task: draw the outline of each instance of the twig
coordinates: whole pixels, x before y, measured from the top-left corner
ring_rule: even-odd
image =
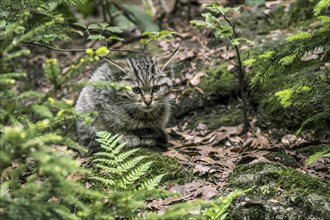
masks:
[[[247,84],[243,68],[242,63],[239,47],[236,45],[234,45],[235,50],[237,58],[238,68],[238,79],[239,83],[240,91],[242,102],[242,106],[244,121],[244,130],[245,132],[251,127],[249,123],[248,116],[248,105],[246,86]],[[223,17],[225,20],[230,26],[233,32],[233,37],[237,39],[238,35],[235,28],[235,25],[231,23],[231,22],[223,13]]]
[[[70,49],[57,48],[47,45],[35,42],[23,42],[24,44],[36,46],[43,47],[52,50],[62,52],[85,52],[86,50],[87,49],[91,49],[95,50],[99,48],[86,48]],[[145,46],[140,50],[138,51],[132,50],[128,50],[120,49],[108,48],[109,50],[119,52],[139,53],[146,54],[151,54],[147,52],[144,52],[146,48],[147,45],[143,45]]]

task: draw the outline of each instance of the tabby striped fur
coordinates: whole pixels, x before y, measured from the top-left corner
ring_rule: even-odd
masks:
[[[124,85],[130,86],[132,90],[118,90],[111,88],[105,88],[90,86],[83,88],[77,100],[75,108],[77,112],[97,112],[98,114],[92,124],[87,125],[81,120],[77,120],[77,132],[81,144],[89,147],[93,152],[99,148],[95,138],[97,131],[107,131],[113,134],[118,134],[123,135],[122,142],[126,142],[128,147],[145,146],[158,146],[162,147],[167,145],[167,139],[164,130],[170,115],[170,91],[171,81],[164,71],[164,69],[174,56],[175,52],[173,55],[160,59],[149,57],[138,59],[129,59],[115,62],[111,61],[100,66],[92,75],[90,82],[101,81],[115,82]]]

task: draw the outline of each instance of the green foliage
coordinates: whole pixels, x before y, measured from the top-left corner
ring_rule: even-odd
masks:
[[[88,38],[86,39],[93,40],[103,40],[107,42],[109,42],[113,40],[125,41],[126,40],[116,35],[117,34],[119,34],[123,32],[123,30],[117,26],[110,26],[110,25],[106,23],[102,23],[92,24],[87,25],[79,23],[75,23],[74,25],[83,29],[88,34]],[[84,36],[83,32],[79,31],[76,32],[83,36]]]
[[[318,158],[322,157],[326,157],[330,158],[330,145],[326,146],[324,146],[324,150],[322,151],[317,152],[309,157],[306,162],[309,165],[313,164]]]
[[[1,30],[0,40],[4,42],[1,45],[0,49],[4,55],[8,55],[12,52],[13,48],[27,40],[34,41],[42,41],[47,43],[51,43],[56,39],[68,39],[67,33],[71,31],[64,22],[62,15],[56,11],[57,6],[61,4],[67,4],[74,5],[83,2],[79,0],[61,1],[55,1],[35,0],[37,1],[21,0],[15,1],[14,5],[12,1],[4,0],[0,3],[1,12],[0,17]]]
[[[297,87],[291,88],[276,92],[275,94],[283,107],[285,108],[289,107],[293,105],[292,100],[293,95],[295,95],[295,93],[303,93],[308,92],[312,89],[310,87],[306,86],[301,86]]]
[[[263,83],[270,75],[273,69],[280,68],[291,64],[305,55],[312,54],[316,51],[322,50],[325,55],[329,51],[330,47],[330,43],[329,39],[330,33],[330,28],[329,21],[330,17],[326,16],[320,16],[319,19],[323,22],[323,26],[312,33],[305,32],[301,32],[286,38],[286,44],[279,49],[276,49],[271,51],[267,51],[253,59],[246,60],[244,64],[255,67],[258,70],[255,76],[252,80],[251,84],[254,86],[259,83]],[[322,2],[321,0],[318,5]]]
[[[302,81],[298,81],[292,87],[276,92],[275,95],[284,108],[292,107],[298,109],[304,109],[309,112],[297,133],[298,135],[305,127],[313,125],[320,131],[329,125],[330,115],[330,111],[329,107],[330,97],[329,91],[330,87],[329,74],[329,67],[323,64],[327,60],[326,55],[330,50],[330,17],[325,15],[317,17],[321,22],[320,27],[312,32],[300,32],[291,36],[287,37],[285,43],[280,47],[263,53],[253,58],[244,61],[245,65],[253,67],[255,74],[251,82],[252,87],[260,83],[264,83],[271,76],[273,72],[286,71],[288,67],[295,65],[300,72],[308,65],[304,65],[304,58],[316,54],[321,63],[317,74],[307,80]],[[323,9],[328,7],[329,1],[319,1],[314,10],[315,14],[319,15]]]
[[[162,220],[181,219],[204,220],[208,220],[212,219],[216,220],[221,219],[227,219],[226,217],[228,214],[228,210],[230,206],[234,199],[244,194],[249,190],[242,191],[244,190],[236,190],[231,192],[227,195],[221,196],[218,198],[209,201],[197,200],[193,201],[189,201],[171,206],[168,210],[160,214],[156,214],[150,213],[144,216],[144,219],[157,219]]]
[[[326,9],[330,7],[330,2],[327,0],[320,0],[317,4],[314,9],[314,15],[319,15],[322,11],[322,10]]]
[[[198,28],[201,27],[205,27],[212,30],[216,38],[224,38],[228,40],[235,50],[237,62],[236,66],[237,68],[235,76],[238,82],[239,86],[240,94],[242,102],[242,106],[244,122],[244,126],[243,130],[247,131],[250,125],[248,119],[249,100],[248,99],[248,84],[247,79],[245,75],[245,71],[243,67],[242,59],[241,58],[240,45],[242,41],[247,42],[252,42],[247,39],[240,37],[235,26],[232,21],[228,17],[228,13],[239,12],[240,8],[238,7],[236,8],[224,7],[216,3],[210,4],[206,3],[201,6],[211,12],[201,14],[205,21],[198,20],[194,20],[190,22],[193,25]],[[220,15],[220,17],[217,16]]]
[[[163,30],[159,32],[148,32],[146,31],[142,33],[143,38],[139,41],[145,45],[146,45],[153,41],[158,40],[164,40],[171,39],[176,32],[172,32],[167,30]]]
[[[240,9],[239,7],[234,8],[226,7],[214,3],[212,4],[203,4],[202,7],[210,11],[211,12],[203,13],[202,16],[204,19],[204,21],[200,20],[193,20],[189,22],[197,28],[204,27],[214,30],[214,34],[216,38],[229,38],[230,40],[231,45],[236,46],[240,45],[240,42],[244,42],[253,43],[247,39],[242,37],[238,37],[235,30],[234,26],[231,22],[227,17],[227,14],[235,12],[238,13]],[[224,20],[222,20],[216,17],[219,14],[223,16]]]
[[[228,196],[222,196],[217,199],[216,200],[211,202],[210,207],[205,209],[203,212],[203,216],[207,217],[206,218],[206,219],[215,220],[225,220],[228,213],[227,211],[230,205],[233,201],[233,200],[239,196],[241,196],[245,191],[240,190],[236,190],[226,195]]]
[[[142,163],[142,160],[145,159],[145,156],[139,156],[135,157],[133,156],[139,149],[123,150],[125,143],[119,145],[118,143],[121,137],[118,137],[118,135],[111,136],[111,133],[105,132],[98,132],[97,135],[98,139],[97,140],[101,145],[100,147],[105,150],[103,152],[99,152],[94,154],[94,158],[92,161],[94,167],[98,169],[99,175],[91,177],[91,179],[94,179],[111,188],[116,188],[125,189],[134,187],[139,179],[144,175],[151,166],[152,162],[148,162]],[[161,179],[164,174],[154,177],[140,184],[140,189],[152,189],[156,187],[159,183]]]
[[[68,150],[67,144],[72,144],[68,138],[63,136],[57,129],[63,123],[63,119],[68,120],[66,113],[59,116],[53,116],[49,109],[43,105],[35,105],[32,109],[40,114],[40,116],[50,118],[40,120],[33,122],[26,117],[28,115],[22,115],[22,119],[16,119],[11,115],[11,123],[2,124],[2,134],[0,140],[0,153],[1,161],[0,166],[1,182],[0,217],[6,219],[55,219],[60,216],[66,219],[78,219],[79,214],[74,216],[70,208],[80,210],[79,213],[90,213],[90,208],[83,203],[83,198],[94,199],[98,199],[102,198],[102,194],[89,190],[79,183],[66,177],[72,174],[84,176],[89,172],[80,167],[79,163],[71,158],[72,151]],[[5,123],[2,119],[0,123]]]

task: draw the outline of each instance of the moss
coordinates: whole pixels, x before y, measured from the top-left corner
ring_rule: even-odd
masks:
[[[191,181],[196,177],[194,177],[192,169],[184,167],[180,164],[178,160],[172,157],[165,156],[158,152],[153,152],[148,149],[141,148],[137,154],[147,156],[146,161],[153,161],[152,165],[143,178],[141,178],[141,182],[161,174],[166,174],[162,179],[161,184],[168,183],[172,183],[181,184],[186,183]]]
[[[196,115],[196,117],[190,119],[188,126],[189,128],[193,128],[197,126],[200,123],[206,124],[210,129],[215,129],[220,127],[221,126],[235,126],[243,123],[243,114],[241,110],[242,109],[227,109],[213,108],[213,112],[207,111],[208,110],[201,112],[200,113]]]
[[[261,214],[265,213],[269,215],[280,216],[280,215],[289,216],[298,216],[298,219],[308,219],[311,217],[319,217],[315,219],[322,219],[327,216],[330,211],[330,183],[326,181],[300,172],[292,168],[285,167],[279,164],[271,163],[255,163],[257,164],[241,165],[237,166],[230,177],[229,184],[230,187],[244,189],[253,188],[246,194],[251,200],[259,201]],[[250,213],[249,207],[244,207],[239,213],[235,209],[235,214],[243,214],[243,212]],[[273,200],[277,203],[268,203]],[[278,210],[274,212],[274,207]],[[282,210],[291,210],[287,212]]]
[[[330,184],[326,182],[321,179],[302,173],[292,168],[281,166],[283,165],[272,163],[255,163],[257,164],[245,165],[240,165],[236,168],[231,176],[229,181],[231,185],[240,188],[259,187],[270,184],[275,184],[277,187],[293,193],[299,193],[305,195],[312,193],[319,194],[325,196],[330,201],[330,191],[326,189],[330,189]],[[246,181],[242,180],[245,179]]]
[[[282,151],[272,152],[266,156],[268,157],[266,158],[272,158],[274,162],[275,161],[278,162],[286,166],[295,167],[299,167],[300,165],[292,156],[287,154],[283,149]]]
[[[225,63],[221,63],[205,70],[204,71],[206,72],[207,76],[202,77],[199,85],[202,90],[206,93],[213,93],[223,95],[229,95],[236,91],[238,91],[238,84],[233,73],[230,73],[227,69],[227,64]]]

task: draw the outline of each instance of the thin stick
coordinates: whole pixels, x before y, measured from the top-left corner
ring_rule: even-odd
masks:
[[[43,47],[52,50],[62,52],[85,52],[87,48],[69,49],[57,48],[47,45],[35,42],[23,42],[24,44],[36,46]],[[144,46],[140,51],[130,50],[117,49],[109,48],[108,49],[112,51],[121,52],[138,53],[147,54],[151,54],[147,52],[144,52],[146,48],[146,45],[144,45]],[[89,48],[95,50],[99,48]]]

